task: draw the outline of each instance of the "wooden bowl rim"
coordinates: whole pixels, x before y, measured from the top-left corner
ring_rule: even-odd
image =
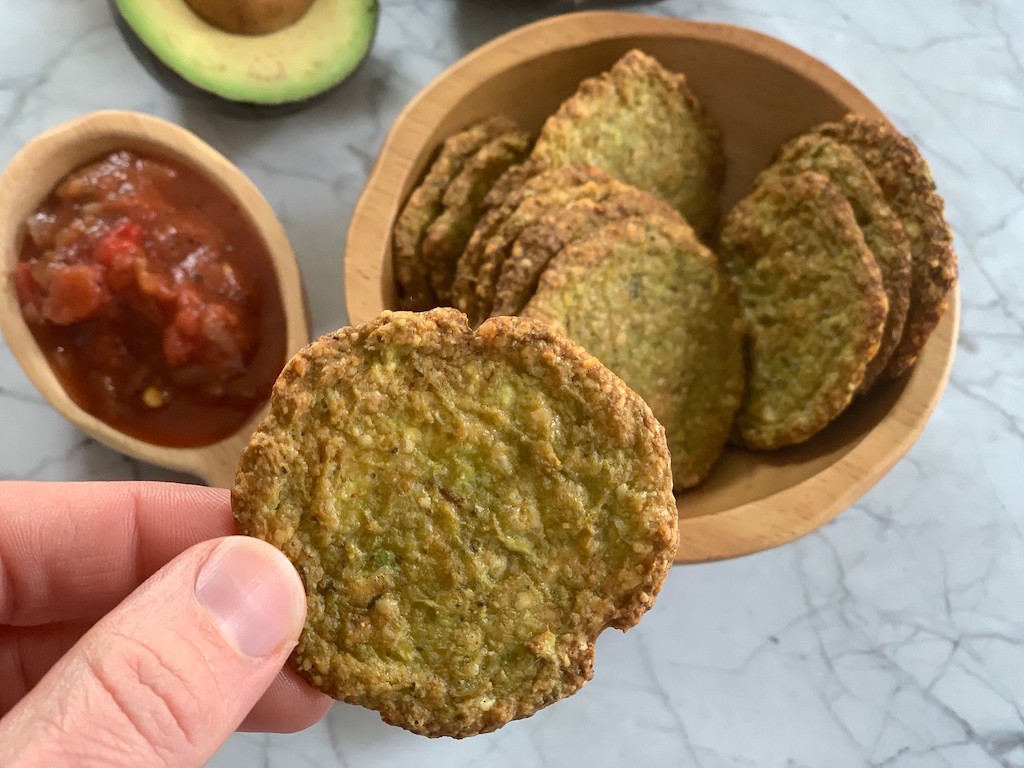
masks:
[[[205,446],[182,448],[160,446],[126,435],[83,410],[68,395],[56,377],[21,314],[10,273],[19,256],[18,250],[23,224],[16,212],[33,210],[43,198],[13,204],[21,196],[17,181],[39,169],[42,158],[63,154],[68,160],[53,165],[46,177],[34,185],[46,190],[44,198],[64,176],[103,152],[122,147],[151,150],[188,165],[220,187],[250,220],[267,246],[277,279],[286,322],[286,360],[310,340],[310,324],[298,264],[284,229],[266,198],[249,178],[227,158],[186,128],[145,113],[104,109],[67,121],[36,135],[17,152],[0,175],[0,326],[0,330],[20,366],[35,386],[57,411],[88,435],[118,451],[158,465],[195,474],[217,485],[228,481],[240,451],[267,408],[265,404],[231,436]]]
[[[470,53],[438,75],[402,110],[390,129],[354,211],[348,232],[345,262],[345,297],[350,324],[361,324],[385,309],[382,294],[384,256],[406,183],[417,157],[400,148],[419,143],[417,124],[435,125],[474,88],[507,68],[507,49],[519,52],[517,64],[567,49],[620,38],[646,36],[720,43],[760,56],[813,82],[845,104],[857,105],[856,111],[885,120],[885,115],[851,83],[818,59],[772,36],[732,25],[657,17],[622,11],[588,11],[557,16],[512,30]],[[960,306],[959,287],[953,289],[947,309],[898,399],[880,421],[837,461],[795,485],[718,513],[680,519],[680,544],[676,563],[695,563],[726,559],[769,549],[802,537],[830,521],[871,488],[899,461],[919,436],[940,399],[951,370],[958,333]],[[559,34],[537,35],[542,30]]]

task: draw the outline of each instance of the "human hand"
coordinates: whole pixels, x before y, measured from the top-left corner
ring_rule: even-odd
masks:
[[[298,639],[305,616],[305,599],[300,579],[287,559],[273,547],[254,538],[228,537],[233,530],[228,492],[200,487],[151,483],[58,484],[0,482],[0,766],[191,766],[203,764],[240,724],[246,730],[288,732],[302,729],[322,718],[331,701],[282,667]]]

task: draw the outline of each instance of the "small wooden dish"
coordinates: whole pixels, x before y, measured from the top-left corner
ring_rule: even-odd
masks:
[[[351,323],[362,323],[395,304],[390,244],[392,222],[442,140],[473,121],[503,112],[535,131],[583,79],[606,70],[626,51],[640,47],[668,67],[685,73],[694,91],[723,128],[728,169],[721,207],[726,210],[748,191],[753,179],[783,142],[821,122],[838,119],[849,111],[884,119],[878,108],[846,80],[817,60],[773,38],[746,29],[616,12],[584,12],[548,19],[511,32],[478,49],[441,74],[400,114],[387,138],[354,214],[348,237],[345,271],[347,308]],[[957,336],[960,300],[958,292],[912,373],[854,404],[837,422],[805,445],[764,455],[730,448],[706,484],[679,497],[681,534],[677,562],[701,562],[744,555],[789,542],[818,528],[862,496],[901,458],[922,431],[947,382]]]
[[[103,111],[66,123],[33,138],[11,161],[0,178],[0,328],[12,352],[32,382],[60,413],[91,437],[119,451],[148,462],[197,475],[212,485],[231,487],[238,457],[266,407],[262,408],[233,435],[213,444],[195,448],[170,448],[156,445],[125,435],[81,409],[64,391],[23,318],[10,275],[19,257],[26,219],[68,173],[109,150],[124,148],[153,151],[194,168],[221,187],[249,216],[266,243],[274,265],[286,320],[286,352],[289,357],[309,342],[309,323],[297,262],[284,230],[270,206],[253,183],[227,159],[189,131],[158,118],[133,112]]]

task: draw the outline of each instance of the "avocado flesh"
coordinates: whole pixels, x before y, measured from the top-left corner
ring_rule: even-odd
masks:
[[[176,74],[196,87],[230,101],[267,105],[285,104],[307,100],[324,92],[343,81],[368,54],[375,33],[378,14],[377,0],[316,0],[305,15],[294,24],[274,33],[256,36],[236,35],[218,29],[197,16],[183,0],[116,0],[116,6],[125,23],[153,55]]]

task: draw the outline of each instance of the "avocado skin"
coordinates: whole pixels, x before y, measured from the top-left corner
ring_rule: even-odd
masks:
[[[266,119],[291,115],[326,101],[330,94],[357,74],[370,57],[379,26],[379,11],[375,14],[367,51],[360,62],[345,78],[321,93],[305,99],[273,105],[230,100],[200,88],[183,78],[159,59],[126,22],[117,8],[116,0],[108,0],[108,6],[114,19],[116,27],[132,53],[147,72],[165,88],[173,94],[183,99],[205,105],[217,113],[230,117],[246,119]]]

